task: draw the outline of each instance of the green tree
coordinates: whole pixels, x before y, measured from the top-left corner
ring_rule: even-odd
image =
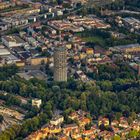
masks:
[[[134,112],[133,111],[130,115],[134,121],[137,117],[137,114]]]
[[[81,99],[81,109],[85,111],[87,110],[86,101],[86,95],[87,94],[83,93],[81,95],[80,101]]]
[[[120,136],[118,135],[117,135],[113,137],[113,140],[121,140]]]
[[[0,115],[0,123],[2,123],[3,119],[4,119],[2,115]]]
[[[128,138],[136,138],[140,135],[139,134],[136,130],[134,130],[130,131],[130,133],[128,134]]]
[[[44,108],[44,112],[47,113],[47,114],[51,119],[52,115],[52,104],[49,102],[47,102]]]
[[[100,82],[99,83],[99,84],[102,90],[105,91],[111,91],[113,89],[112,82],[108,81],[102,81]]]

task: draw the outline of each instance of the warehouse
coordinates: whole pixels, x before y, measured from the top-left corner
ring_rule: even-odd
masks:
[[[19,37],[15,35],[11,36],[3,36],[2,39],[2,43],[6,46],[10,48],[15,47],[24,46],[25,44],[24,40],[23,40]]]
[[[0,49],[0,56],[9,55],[10,55],[10,51],[9,51],[6,49]]]
[[[110,50],[115,51],[127,53],[139,53],[140,51],[140,44],[127,44],[129,45],[124,45],[116,46],[112,48],[110,48]]]
[[[10,51],[7,51],[9,50],[4,47],[6,46],[0,45],[0,56],[10,55],[11,54]]]

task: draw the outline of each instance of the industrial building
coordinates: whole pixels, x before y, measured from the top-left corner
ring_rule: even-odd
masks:
[[[25,41],[23,40],[19,37],[15,35],[11,36],[3,36],[2,39],[2,43],[9,48],[15,47],[24,46],[25,45]]]
[[[11,54],[9,50],[4,47],[6,46],[0,45],[0,56],[10,55]]]
[[[110,48],[110,50],[119,52],[128,53],[139,53],[140,51],[140,44],[130,44],[128,45],[124,45],[116,46],[112,48]]]

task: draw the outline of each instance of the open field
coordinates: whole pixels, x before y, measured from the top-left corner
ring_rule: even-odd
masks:
[[[105,42],[103,38],[97,36],[94,36],[90,37],[85,37],[81,39],[86,42],[91,42],[102,46],[105,45]]]

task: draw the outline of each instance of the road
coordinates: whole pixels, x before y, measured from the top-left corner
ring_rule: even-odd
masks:
[[[140,15],[140,12],[133,11],[127,10],[121,10],[117,12],[114,13],[117,14],[133,14]]]

